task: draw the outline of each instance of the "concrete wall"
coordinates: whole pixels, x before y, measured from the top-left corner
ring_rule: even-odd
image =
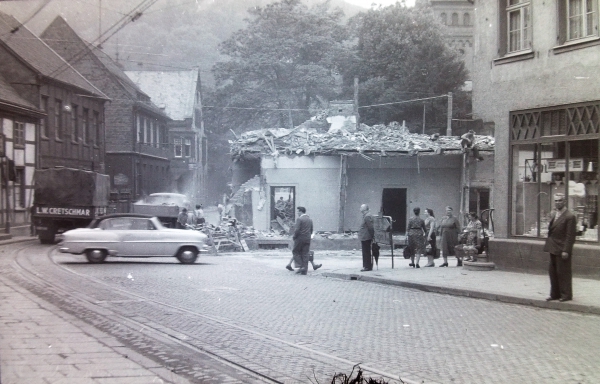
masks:
[[[552,49],[557,46],[557,9],[556,2],[532,2],[533,38],[533,55],[529,58],[501,64],[494,61],[498,56],[499,29],[498,24],[498,2],[477,0],[475,10],[474,60],[472,73],[473,85],[473,110],[475,119],[483,119],[484,123],[493,122],[495,126],[496,147],[494,177],[494,200],[496,231],[496,236],[508,238],[509,176],[509,111],[595,100],[600,99],[600,81],[597,74],[600,73],[600,45],[589,46],[560,53]]]
[[[437,218],[442,217],[446,206],[450,205],[458,212],[460,200],[461,155],[448,155],[443,156],[395,157],[376,157],[374,161],[369,161],[361,157],[350,157],[348,163],[348,177],[347,198],[345,206],[344,230],[357,230],[360,223],[360,205],[364,203],[368,204],[374,214],[379,212],[382,201],[382,193],[384,188],[407,188],[407,217],[412,216],[412,208],[419,206],[422,212],[425,208],[432,208]]]
[[[336,156],[299,156],[295,157],[279,156],[276,161],[271,157],[264,156],[261,162],[261,168],[267,184],[266,195],[267,201],[255,220],[265,224],[269,228],[271,204],[269,195],[271,186],[294,186],[296,190],[296,206],[302,206],[306,207],[308,215],[312,218],[315,231],[338,231],[340,183],[340,158]]]

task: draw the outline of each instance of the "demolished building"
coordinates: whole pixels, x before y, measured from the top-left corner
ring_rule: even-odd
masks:
[[[354,231],[358,229],[361,204],[368,204],[373,212],[393,217],[393,232],[405,233],[407,221],[414,207],[430,208],[441,217],[446,206],[452,206],[457,214],[473,211],[480,213],[493,207],[494,137],[475,135],[475,145],[484,160],[480,161],[464,152],[460,136],[441,136],[410,133],[406,127],[397,123],[369,126],[363,124],[353,131],[342,129],[333,132],[311,127],[318,126],[305,123],[293,129],[278,128],[249,131],[230,141],[233,175],[232,183],[235,193],[232,199],[238,219],[260,230],[287,231],[295,219],[295,207],[305,206],[314,223],[315,231]]]

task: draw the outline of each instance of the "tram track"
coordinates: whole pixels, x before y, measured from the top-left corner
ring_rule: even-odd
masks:
[[[257,362],[243,356],[243,351],[234,341],[239,338],[246,338],[265,345],[273,350],[281,350],[292,355],[301,355],[305,359],[311,359],[321,372],[312,371],[315,378],[319,376],[322,382],[328,382],[334,372],[349,372],[357,363],[319,350],[310,346],[286,340],[240,325],[229,319],[214,317],[128,291],[65,267],[56,262],[53,256],[56,247],[45,250],[45,258],[54,268],[54,274],[69,274],[71,278],[52,277],[37,273],[27,253],[40,247],[30,244],[22,247],[15,252],[14,264],[21,275],[40,290],[62,309],[77,315],[83,314],[83,320],[112,335],[134,350],[155,361],[193,382],[197,379],[196,373],[203,370],[196,362],[199,356],[203,357],[202,361],[209,359],[227,369],[229,374],[242,382],[280,383],[285,382],[307,382],[307,377],[299,377],[293,373],[274,371],[268,363],[268,359]],[[203,334],[195,334],[180,330],[173,318],[179,319],[181,323],[189,322],[198,323],[208,330]],[[361,369],[397,382],[413,382],[400,379],[397,375],[361,364]],[[207,335],[212,335],[210,328],[216,333],[223,333],[224,339],[231,340],[231,351],[220,346]],[[133,314],[138,309],[156,314],[156,319]],[[87,282],[83,291],[75,291],[74,285],[81,286],[81,282]],[[162,346],[149,348],[148,345]]]

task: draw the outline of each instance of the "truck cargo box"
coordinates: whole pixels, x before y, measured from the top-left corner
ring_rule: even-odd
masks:
[[[110,187],[110,181],[109,176],[95,172],[69,168],[53,168],[47,169],[35,170],[34,179],[34,204],[40,206],[56,206],[71,207],[94,206],[98,207],[107,206],[108,202]]]

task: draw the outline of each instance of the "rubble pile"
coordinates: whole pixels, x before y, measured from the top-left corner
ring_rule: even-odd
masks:
[[[279,128],[257,130],[245,132],[235,140],[230,140],[231,155],[235,158],[240,158],[258,156],[266,154],[275,156],[282,155],[294,155],[357,154],[367,157],[368,154],[386,156],[451,153],[458,153],[462,150],[460,136],[445,136],[410,133],[406,127],[394,122],[388,125],[380,125],[368,126],[362,123],[359,129],[353,132],[342,130],[336,133],[324,132],[301,125],[293,129]],[[475,146],[481,151],[493,151],[495,143],[493,137],[475,135]]]

